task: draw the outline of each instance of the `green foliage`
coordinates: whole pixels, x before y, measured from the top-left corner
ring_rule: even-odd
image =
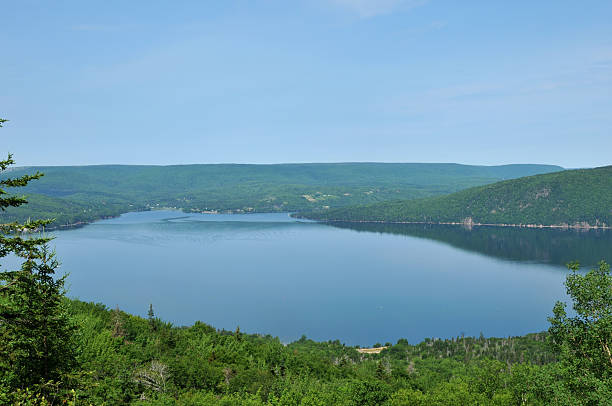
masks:
[[[21,224],[17,222],[0,224],[0,258],[13,255],[24,260],[20,270],[1,270],[0,275],[0,402],[22,404],[45,404],[44,392],[61,393],[61,381],[74,366],[75,357],[73,337],[74,328],[64,306],[63,288],[65,278],[55,278],[54,274],[59,264],[46,244],[50,239],[44,235],[36,237],[32,233],[50,222],[46,220],[37,220]],[[0,211],[28,203],[24,197],[9,194],[5,189],[26,186],[30,181],[41,178],[42,173],[31,175],[24,174],[17,177],[4,177],[0,182]],[[6,171],[14,162],[10,153],[7,159],[0,161],[0,172]],[[24,393],[18,390],[28,388]],[[0,120],[0,126],[5,120]]]
[[[478,224],[598,226],[612,226],[612,166],[583,170],[573,170],[525,177],[472,188],[447,195],[407,201],[392,201],[375,204],[302,213],[301,217],[327,221],[368,221]]]
[[[555,359],[545,344],[545,334],[506,338],[465,337],[448,340],[429,339],[414,346],[403,340],[378,354],[364,355],[338,341],[317,342],[304,338],[284,346],[277,338],[220,330],[199,322],[190,327],[176,327],[160,322],[156,330],[151,330],[148,318],[135,317],[120,311],[106,309],[103,305],[72,300],[68,302],[71,317],[80,326],[78,340],[78,368],[73,372],[80,377],[75,384],[75,395],[82,404],[100,404],[287,405],[355,405],[450,404],[509,404],[511,399],[533,399],[545,404],[550,401],[553,391],[541,386],[533,377],[538,374],[547,374]],[[551,379],[542,381],[551,384]]]
[[[29,198],[29,205],[1,215],[7,221],[22,220],[32,217],[55,217],[54,227],[90,221],[126,212],[154,208],[181,208],[186,211],[277,212],[287,212],[339,207],[400,199],[411,199],[450,193],[470,187],[516,177],[561,170],[560,167],[544,165],[510,165],[487,167],[450,164],[392,164],[370,163],[342,163],[336,164],[226,165],[136,166],[111,165],[71,167],[39,167],[45,174],[44,179],[26,188]],[[12,170],[16,174],[26,173],[29,168]]]
[[[29,256],[31,252],[41,245],[49,241],[49,239],[43,237],[35,238],[25,233],[34,231],[48,224],[51,220],[40,220],[32,221],[28,219],[24,224],[10,220],[0,223],[0,259],[11,253],[23,258]],[[2,176],[0,180],[0,213],[4,214],[7,208],[17,208],[27,203],[27,200],[22,196],[10,195],[6,188],[21,187],[26,186],[31,180],[40,179],[43,175],[38,172],[35,175],[23,174],[17,177],[12,177]],[[8,170],[10,166],[14,164],[11,153],[5,160],[0,160],[0,175],[4,172]]]
[[[4,372],[1,377],[6,386],[14,388],[31,386],[50,380],[60,380],[74,365],[74,348],[73,335],[74,327],[66,312],[63,301],[63,288],[65,277],[54,279],[53,275],[58,264],[53,253],[49,252],[47,246],[42,246],[39,252],[34,254],[24,262],[20,271],[2,273],[8,283],[3,286],[2,297],[0,335],[2,339],[0,346],[0,364]]]
[[[567,316],[564,303],[558,302],[553,309],[554,316],[550,319],[550,337],[553,348],[558,355],[564,384],[574,396],[584,400],[584,404],[603,404],[603,401],[612,399],[612,277],[608,263],[600,262],[599,267],[583,275],[577,272],[579,268],[577,263],[568,264],[572,272],[566,279],[567,292],[573,300],[574,317]]]

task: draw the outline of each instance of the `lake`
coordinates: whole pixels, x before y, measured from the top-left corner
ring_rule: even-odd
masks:
[[[338,339],[347,344],[364,346],[406,338],[413,344],[427,337],[447,338],[462,335],[509,336],[546,330],[555,300],[567,300],[563,284],[567,271],[563,264],[574,259],[591,266],[604,257],[612,261],[612,233],[605,231],[542,230],[481,227],[470,230],[457,226],[346,224],[329,225],[292,219],[286,214],[258,214],[236,215],[190,214],[173,211],[152,211],[125,214],[118,218],[100,221],[81,228],[55,232],[54,246],[62,263],[61,272],[69,272],[69,296],[96,302],[144,316],[152,302],[157,316],[176,325],[189,325],[198,319],[217,328],[233,330],[239,325],[243,332],[276,335],[285,343],[304,335],[315,340]]]

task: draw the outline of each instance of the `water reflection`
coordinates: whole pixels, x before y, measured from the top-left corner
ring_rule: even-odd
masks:
[[[565,266],[568,262],[578,261],[585,267],[592,267],[602,260],[612,261],[612,230],[594,230],[558,229],[546,228],[542,229],[503,227],[490,227],[486,226],[467,228],[462,226],[444,225],[400,224],[358,223],[332,223],[334,227],[364,232],[369,232],[410,236],[438,241],[463,250],[477,252],[492,257],[513,261],[539,263]]]

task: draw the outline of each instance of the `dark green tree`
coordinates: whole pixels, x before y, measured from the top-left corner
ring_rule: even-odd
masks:
[[[573,272],[567,276],[565,284],[567,292],[573,301],[574,317],[568,317],[564,303],[557,302],[553,310],[554,316],[549,319],[551,326],[549,330],[551,343],[559,359],[561,374],[564,379],[564,384],[570,393],[585,404],[606,404],[612,397],[612,278],[609,265],[602,261],[597,268],[585,274],[578,273],[579,267],[578,263],[572,263],[567,266]]]
[[[54,278],[55,271],[59,264],[54,253],[50,251],[47,245],[43,245],[38,252],[34,254],[23,263],[20,270],[13,273],[11,277],[11,286],[3,292],[3,316],[9,316],[0,327],[4,342],[0,345],[0,354],[3,366],[9,367],[6,376],[11,387],[25,387],[62,379],[64,373],[68,372],[73,365],[74,357],[73,326],[66,311],[63,301],[63,294],[65,277]]]
[[[0,259],[12,254],[23,261],[20,269],[14,270],[0,269],[0,394],[31,386],[60,380],[65,372],[70,369],[74,361],[73,328],[64,305],[64,278],[54,278],[55,271],[59,265],[54,253],[48,249],[49,237],[37,232],[44,229],[49,220],[37,220],[24,223],[12,222],[0,224]],[[11,195],[4,189],[25,186],[32,180],[40,178],[42,174],[37,172],[33,175],[26,175],[15,178],[8,177],[0,180],[0,212],[4,212],[7,208],[20,206],[28,202],[24,196]],[[4,172],[14,162],[10,153],[7,159],[0,161],[0,173]],[[1,127],[6,120],[0,120]]]
[[[156,329],[156,321],[152,303],[150,304],[148,312],[148,319],[149,327],[151,331],[155,331]]]

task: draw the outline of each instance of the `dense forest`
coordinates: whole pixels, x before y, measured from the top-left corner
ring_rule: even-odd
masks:
[[[392,201],[353,207],[313,211],[299,215],[307,218],[328,221],[361,221],[406,222],[484,224],[586,226],[612,226],[612,165],[593,169],[573,170],[530,176],[467,189],[449,195],[411,200]]]
[[[450,193],[470,187],[528,175],[558,171],[563,168],[547,165],[474,166],[453,164],[395,164],[373,163],[340,163],[332,164],[224,165],[134,166],[113,165],[87,166],[12,168],[2,176],[19,176],[37,171],[43,172],[45,176],[20,191],[28,196],[29,205],[0,214],[0,219],[7,221],[23,221],[30,217],[56,219],[49,227],[85,222],[133,211],[164,207],[179,208],[188,211],[253,212],[304,211],[372,203],[390,200],[417,198]]]

